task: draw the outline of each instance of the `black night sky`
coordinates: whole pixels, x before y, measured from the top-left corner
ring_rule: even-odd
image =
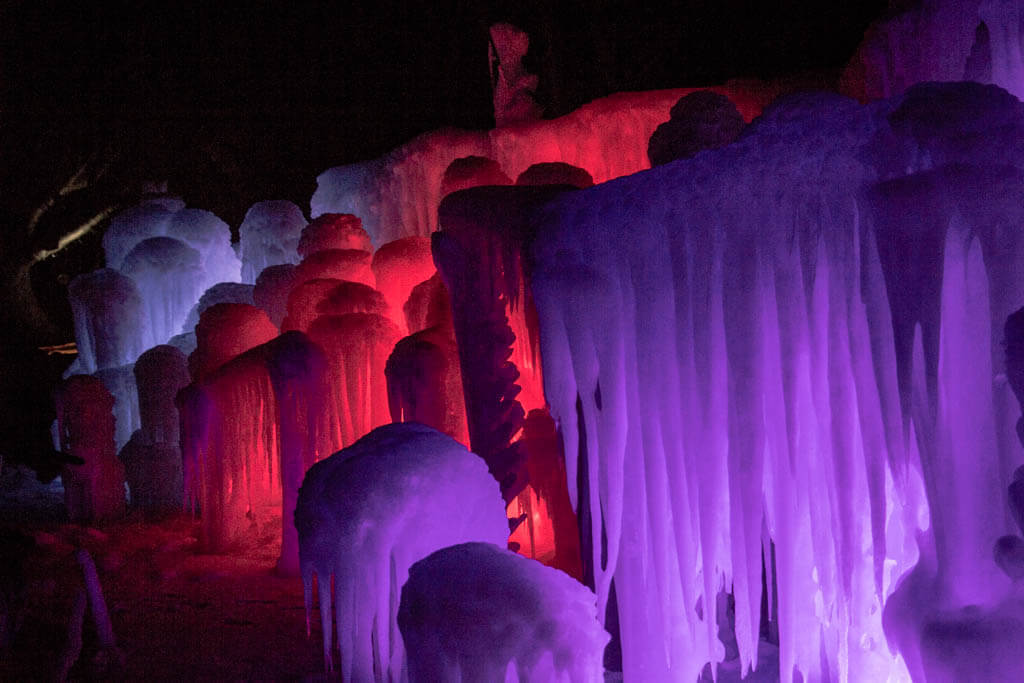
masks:
[[[58,237],[106,205],[134,202],[143,179],[164,180],[192,206],[212,210],[235,228],[252,202],[288,198],[307,211],[317,174],[330,166],[378,156],[420,133],[447,125],[484,129],[493,125],[486,57],[488,24],[502,20],[514,22],[533,36],[528,62],[540,77],[539,97],[549,116],[563,114],[594,98],[616,91],[716,84],[737,77],[767,78],[839,69],[851,55],[868,24],[885,10],[885,2],[831,3],[814,0],[690,0],[667,7],[621,0],[415,3],[381,0],[371,3],[306,3],[254,0],[242,11],[227,2],[104,0],[93,3],[16,0],[0,3],[0,138],[2,145],[0,249],[10,278],[20,255],[55,246]],[[10,364],[38,346],[71,340],[63,288],[70,276],[102,266],[98,230],[31,271],[32,286],[51,319],[46,326],[5,329],[0,363],[8,367],[0,390],[6,399],[30,386],[37,399],[18,402],[21,409],[47,404],[49,388],[34,378],[11,378]],[[85,189],[61,198],[30,234],[24,229],[34,210],[86,161],[107,169]],[[12,413],[4,406],[4,431]]]

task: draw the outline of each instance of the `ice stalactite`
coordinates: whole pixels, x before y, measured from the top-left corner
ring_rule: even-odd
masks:
[[[309,337],[325,351],[330,368],[330,386],[329,409],[336,418],[333,433],[335,448],[342,448],[350,445],[373,429],[391,421],[389,409],[385,369],[388,357],[401,336],[399,329],[386,317],[369,313],[351,313],[339,316],[331,315],[321,316],[314,320],[309,329]]]
[[[79,372],[92,373],[99,369],[121,366],[132,363],[144,349],[145,316],[142,297],[134,281],[115,270],[108,268],[77,276],[68,285],[68,295],[73,318],[78,356],[74,367]]]
[[[516,178],[533,164],[544,162],[561,162],[585,169],[597,184],[649,168],[646,150],[649,138],[658,125],[668,120],[670,107],[693,88],[635,93],[620,93],[596,100],[567,115],[555,119],[513,125],[486,132],[473,132],[449,129],[423,134],[379,160],[329,169],[319,176],[317,189],[310,202],[313,217],[332,212],[350,213],[360,216],[364,227],[376,245],[413,235],[426,236],[435,231],[445,172],[454,161],[468,157],[491,158],[505,177]],[[747,122],[779,93],[780,87],[758,82],[732,82],[709,89],[731,98]]]
[[[393,320],[400,329],[407,332],[402,314],[403,307],[415,286],[427,280],[436,273],[431,251],[430,239],[426,237],[411,236],[382,245],[374,252],[371,266],[375,277],[376,286],[382,293],[395,314]]]
[[[264,269],[271,266],[286,264],[297,264],[300,259],[297,250],[301,234],[307,223],[302,211],[294,203],[285,200],[260,201],[249,208],[239,229],[242,282],[253,284]]]
[[[1003,363],[998,335],[1003,319],[1023,302],[1024,247],[1018,233],[1024,106],[993,87],[958,84],[916,87],[900,98],[863,107],[833,95],[802,95],[776,104],[731,146],[557,199],[538,218],[532,286],[539,313],[546,394],[563,436],[572,501],[591,518],[591,563],[602,615],[614,584],[625,680],[695,680],[706,662],[721,662],[716,595],[724,587],[735,599],[735,636],[742,673],[758,665],[763,564],[774,587],[781,679],[875,680],[966,671],[968,649],[981,646],[999,662],[1016,635],[990,638],[1009,599],[991,554],[994,541],[1008,527],[1002,492],[1020,455],[1008,443],[1018,412],[1008,410],[1009,389],[997,381]]]
[[[405,655],[396,620],[401,589],[413,563],[442,548],[472,540],[505,545],[507,528],[500,491],[481,459],[448,437],[422,424],[404,423],[380,427],[347,448],[316,464],[307,472],[299,492],[295,515],[308,621],[312,605],[312,581],[317,577],[325,667],[333,669],[332,605],[331,578],[342,681],[388,680],[400,677]]]
[[[85,461],[82,465],[67,464],[62,473],[67,511],[70,520],[77,522],[105,521],[122,517],[125,511],[124,468],[116,455],[114,440],[113,398],[98,378],[85,375],[74,375],[61,383],[55,392],[54,399],[61,450]]]
[[[565,574],[490,544],[477,542],[446,547],[413,564],[401,593],[398,621],[407,655],[410,683],[441,681],[490,681],[515,680],[596,683],[604,680],[603,651],[608,639],[596,616],[596,598],[591,591]]]
[[[164,343],[182,331],[189,312],[206,289],[208,280],[199,252],[179,240],[163,236],[149,238],[139,242],[125,258],[121,271],[136,282],[143,303],[145,336],[143,347],[147,348]]]
[[[189,371],[194,380],[201,381],[226,363],[248,350],[265,343],[278,336],[278,329],[263,310],[247,304],[223,303],[212,306],[203,312],[196,327],[197,348],[188,358]]]
[[[186,356],[174,346],[162,345],[150,349],[139,357],[134,366],[141,426],[132,436],[131,441],[118,455],[124,463],[133,507],[142,510],[148,515],[161,515],[180,510],[182,505],[182,468],[180,442],[180,418],[175,402],[176,393],[190,383]]]

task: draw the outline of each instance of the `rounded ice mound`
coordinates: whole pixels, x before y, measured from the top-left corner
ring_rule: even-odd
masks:
[[[373,255],[371,266],[378,289],[382,292],[390,307],[396,314],[396,324],[404,328],[406,322],[401,319],[401,312],[414,287],[430,278],[437,272],[432,255],[430,238],[423,236],[411,236],[390,242],[381,246]]]
[[[497,484],[482,459],[446,435],[416,423],[387,424],[310,468],[299,491],[295,517],[308,618],[311,607],[313,574],[318,576],[325,665],[331,670],[331,600],[330,577],[334,575],[335,608],[344,681],[375,680],[375,669],[386,681],[389,672],[398,677],[405,653],[395,628],[399,593],[413,563],[444,547],[473,540],[504,545],[509,535],[504,504]]]
[[[239,282],[241,274],[241,264],[231,245],[231,232],[229,226],[212,212],[199,209],[184,209],[174,214],[167,228],[167,236],[180,240],[198,251],[207,277],[204,289],[220,282]]]
[[[579,682],[603,681],[603,651],[610,638],[597,620],[595,593],[561,571],[488,543],[471,542],[440,549],[409,568],[409,579],[402,589],[398,623],[406,649],[410,682],[475,681],[503,681],[509,668],[518,673],[518,680]]]
[[[290,292],[295,281],[296,266],[291,264],[283,264],[265,268],[257,277],[253,293],[254,304],[266,311],[274,324],[280,327],[287,313],[287,303]]]
[[[202,380],[233,358],[278,336],[279,330],[269,319],[265,311],[252,305],[236,303],[218,303],[203,312],[195,328],[197,348],[188,358],[189,371],[194,380]]]
[[[689,158],[706,149],[716,149],[732,143],[743,130],[745,123],[736,106],[726,96],[704,90],[691,93],[681,98],[671,109],[670,120],[660,125],[651,136],[648,147],[648,156],[653,167],[679,159]]]
[[[326,213],[317,217],[302,230],[297,249],[298,257],[305,258],[318,251],[334,249],[372,251],[372,244],[368,233],[363,229],[361,219],[351,214]]]
[[[512,181],[503,170],[498,162],[487,157],[473,155],[465,157],[458,158],[451,162],[443,174],[440,193],[442,197],[457,191],[479,186],[502,185],[511,185]]]
[[[171,219],[176,212],[184,208],[185,203],[179,199],[162,198],[158,200],[147,201],[118,213],[113,217],[103,236],[102,241],[107,267],[116,269],[121,267],[125,257],[138,243],[147,238],[165,235]]]
[[[258,275],[269,266],[284,264],[298,264],[299,258],[297,250],[301,234],[307,223],[302,211],[292,202],[285,200],[273,200],[254,203],[247,212],[239,229],[241,259],[242,263],[242,282],[254,283]]]

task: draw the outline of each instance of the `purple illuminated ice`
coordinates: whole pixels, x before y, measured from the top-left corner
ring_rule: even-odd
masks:
[[[68,295],[73,318],[78,356],[75,367],[79,372],[92,373],[99,369],[131,364],[144,349],[146,320],[143,302],[139,289],[133,280],[115,270],[108,268],[77,276],[68,285]]]
[[[208,280],[199,252],[179,240],[168,237],[152,237],[138,243],[127,256],[121,271],[134,280],[141,295],[144,311],[145,348],[164,343],[181,332],[189,312],[206,289]]]
[[[603,653],[609,637],[596,618],[596,600],[593,592],[563,572],[489,543],[469,542],[441,549],[412,565],[407,583],[403,586],[397,620],[406,650],[410,683],[442,681],[501,681],[505,680],[598,683],[604,680]]]
[[[103,244],[107,268],[120,269],[124,259],[138,243],[147,238],[166,235],[167,228],[174,214],[185,207],[185,201],[169,198],[163,198],[143,202],[114,216],[103,235]]]
[[[240,282],[241,264],[231,244],[231,231],[226,223],[211,212],[199,209],[182,209],[174,214],[167,228],[167,236],[177,239],[194,248],[199,254],[205,277],[203,291],[220,282]]]
[[[317,575],[325,667],[332,669],[331,576],[334,583],[334,605],[343,681],[370,680],[400,676],[405,653],[396,626],[399,593],[413,563],[444,547],[473,540],[504,545],[509,532],[499,488],[481,459],[450,438],[422,425],[406,423],[381,426],[351,446],[314,465],[307,473],[299,493],[295,516],[308,619],[312,604],[312,576]]]

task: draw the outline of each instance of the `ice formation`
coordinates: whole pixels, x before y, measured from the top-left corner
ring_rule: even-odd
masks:
[[[181,241],[173,238],[161,236],[146,239],[138,243],[126,256],[121,271],[135,281],[142,299],[144,313],[142,326],[145,333],[143,349],[164,343],[181,332],[189,312],[209,285],[199,252]]]
[[[567,185],[581,189],[593,186],[594,182],[589,173],[584,169],[561,162],[544,162],[533,164],[520,174],[515,183],[520,186],[553,185]]]
[[[114,404],[112,410],[115,420],[115,445],[118,452],[126,444],[134,431],[140,427],[140,418],[138,408],[137,388],[133,371],[133,366],[130,364],[117,367],[105,368],[97,371],[92,375],[101,380],[114,399]]]
[[[301,233],[308,223],[300,210],[294,203],[284,200],[258,202],[249,208],[239,228],[242,282],[253,284],[262,271],[269,266],[298,263],[299,258],[297,250]]]
[[[743,672],[756,665],[764,572],[779,636],[780,678],[871,680],[967,671],[939,662],[976,660],[969,652],[984,653],[991,681],[1019,675],[1019,651],[1020,624],[1003,618],[1015,603],[993,558],[993,544],[1009,527],[1003,489],[1021,459],[1013,425],[1020,411],[1002,375],[1001,323],[1024,301],[1024,247],[1017,231],[1024,164],[1024,106],[994,86],[919,85],[900,98],[863,107],[835,95],[804,95],[775,105],[732,146],[556,199],[541,219],[532,287],[539,311],[546,394],[564,439],[572,501],[592,520],[584,531],[602,615],[614,582],[625,680],[695,680],[705,663],[721,661],[715,596],[723,586],[735,596],[735,634]]]
[[[205,273],[203,291],[220,282],[240,282],[241,264],[231,244],[231,230],[225,222],[209,211],[198,209],[182,209],[173,215],[167,227],[166,236],[179,240],[192,247],[199,253],[202,267]]]
[[[143,353],[134,364],[135,383],[138,388],[138,404],[141,427],[133,433],[130,443],[118,454],[124,463],[133,507],[143,510],[147,515],[159,515],[180,510],[182,505],[182,468],[179,438],[180,421],[175,399],[177,392],[188,385],[190,381],[185,354],[173,346],[159,345]]]
[[[488,58],[489,58],[495,123],[499,127],[521,122],[540,119],[542,112],[533,95],[538,83],[538,77],[527,72],[523,63],[529,47],[529,37],[525,32],[510,24],[499,23],[491,26],[488,31],[489,35]]]
[[[205,291],[190,311],[184,325],[185,331],[192,331],[199,322],[201,314],[207,309],[216,304],[225,303],[231,303],[255,305],[254,294],[254,285],[234,282],[222,282],[211,287]]]
[[[317,463],[307,472],[300,489],[295,514],[308,619],[311,610],[313,575],[317,576],[325,666],[332,670],[331,577],[333,581],[341,674],[345,682],[396,679],[402,672],[404,653],[396,622],[399,594],[413,563],[444,547],[473,540],[503,545],[507,537],[507,524],[499,489],[481,459],[445,435],[420,424],[404,423],[381,426],[349,447]]]
[[[105,268],[75,277],[68,285],[68,296],[73,318],[78,356],[75,365],[76,370],[83,373],[92,373],[99,369],[120,366],[131,363],[143,351],[145,318],[142,298],[134,281],[115,270]]]
[[[376,246],[410,235],[426,236],[435,230],[443,176],[453,160],[473,156],[492,158],[508,177],[515,178],[533,164],[541,162],[563,162],[586,170],[597,184],[648,168],[646,153],[648,140],[657,126],[668,119],[671,106],[692,89],[677,89],[636,93],[620,93],[596,100],[565,116],[556,119],[509,126],[482,133],[448,129],[424,134],[378,160],[329,169],[319,176],[317,189],[310,202],[312,216],[335,212],[356,214]],[[708,89],[730,97],[748,122],[775,96],[778,89],[756,82],[732,82]]]
[[[459,190],[486,185],[508,185],[513,184],[511,179],[507,176],[498,163],[492,159],[479,156],[468,156],[453,160],[445,170],[441,180],[440,196],[442,197]]]
[[[444,681],[487,682],[508,681],[543,681],[571,683],[601,683],[604,679],[603,654],[609,637],[597,619],[594,593],[562,572],[488,543],[470,542],[444,548],[413,564],[402,590],[397,621],[402,634],[410,683]]]
[[[433,276],[436,271],[431,252],[430,238],[426,237],[412,236],[384,244],[374,252],[371,265],[377,288],[382,292],[392,311],[397,314],[395,322],[401,329],[405,329],[405,320],[399,315],[413,288]]]
[[[330,404],[337,421],[332,426],[333,438],[337,448],[348,446],[373,429],[390,422],[390,417],[385,370],[387,359],[401,335],[398,329],[387,317],[368,313],[351,313],[338,316],[331,315],[321,316],[314,320],[308,331],[310,338],[325,351],[330,368]]]
[[[898,95],[913,84],[930,81],[953,81],[968,80],[999,85],[1017,97],[1024,96],[1024,14],[1019,2],[1012,0],[925,0],[912,3],[892,3],[896,9],[869,27],[861,44],[846,68],[843,87],[848,93],[861,99],[875,99]]]
[[[226,363],[246,351],[269,341],[278,336],[278,329],[269,319],[264,310],[246,304],[220,303],[204,311],[196,328],[197,348],[188,358],[189,371],[194,380],[200,381]]]
[[[316,252],[330,249],[372,251],[370,237],[362,227],[362,222],[358,216],[350,214],[336,214],[326,213],[319,215],[301,231],[300,240],[296,248],[299,258],[305,258]]]
[[[125,513],[124,469],[116,454],[114,440],[113,398],[98,378],[86,375],[74,375],[63,381],[55,391],[54,400],[57,417],[57,425],[61,450],[85,461],[82,465],[67,464],[62,473],[66,507],[69,519],[74,522],[89,522],[116,519]]]
[[[138,205],[121,212],[113,217],[103,236],[103,245],[107,268],[120,269],[124,259],[138,243],[147,238],[166,235],[167,228],[174,213],[186,207],[184,201],[167,198],[161,198],[142,202]]]
[[[295,283],[303,283],[314,279],[329,278],[359,282],[375,288],[376,283],[371,266],[372,254],[368,251],[349,249],[327,249],[314,252],[304,257],[295,269]]]
[[[290,264],[271,266],[263,270],[257,278],[253,293],[254,304],[266,311],[272,322],[280,327],[287,313],[287,305],[289,294],[295,281],[295,266]]]
[[[237,547],[251,536],[251,528],[273,508],[282,504],[277,410],[264,345],[250,350],[227,363],[199,383],[194,383],[178,394],[177,403],[181,413],[184,492],[187,505],[193,512],[201,512],[200,540],[205,550],[221,552]]]

